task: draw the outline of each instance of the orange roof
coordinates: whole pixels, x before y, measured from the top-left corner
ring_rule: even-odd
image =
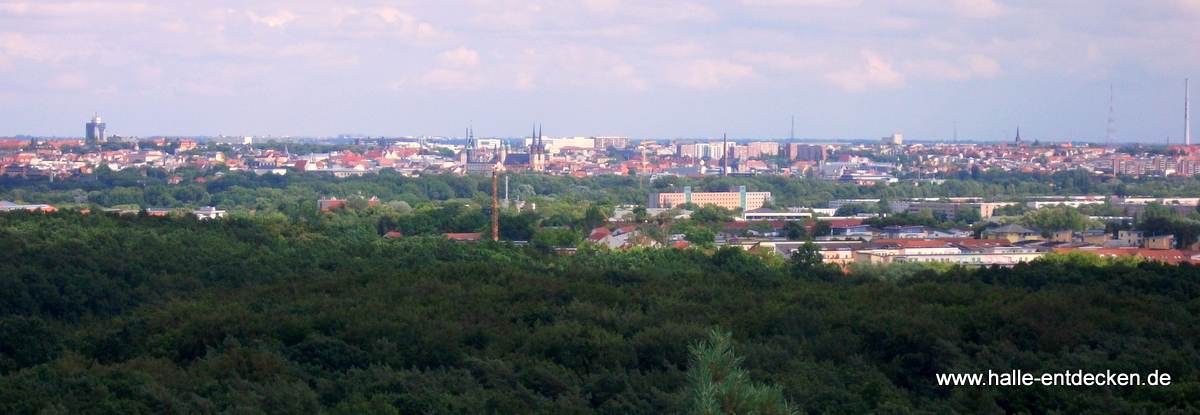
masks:
[[[478,241],[482,239],[482,233],[446,233],[442,235],[450,240],[461,241]]]
[[[612,233],[609,229],[601,227],[603,228],[598,228],[594,229],[592,233],[587,238],[593,241],[598,241],[611,234]]]

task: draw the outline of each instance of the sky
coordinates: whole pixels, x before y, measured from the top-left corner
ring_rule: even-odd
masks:
[[[460,136],[469,125],[479,137],[521,137],[539,122],[547,136],[611,135],[650,139],[734,137],[760,139],[789,138],[792,116],[797,138],[835,141],[877,138],[899,132],[909,140],[1011,140],[1019,127],[1024,141],[1106,141],[1110,125],[1118,142],[1182,142],[1184,78],[1192,78],[1200,91],[1200,0],[1083,1],[1077,0],[728,0],[724,1],[636,0],[519,1],[515,0],[363,1],[262,0],[90,1],[0,2],[0,135],[83,136],[83,125],[98,111],[112,135],[389,136]],[[1109,124],[1111,96],[1114,122]]]

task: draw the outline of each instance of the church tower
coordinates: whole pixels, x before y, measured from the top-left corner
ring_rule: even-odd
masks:
[[[464,166],[468,163],[476,161],[475,159],[475,155],[477,147],[477,142],[473,136],[473,129],[469,128],[466,131],[466,143],[463,150],[460,154],[460,161]]]
[[[540,172],[544,171],[546,162],[545,147],[541,132],[540,124],[533,132],[530,148],[530,168],[536,172]]]

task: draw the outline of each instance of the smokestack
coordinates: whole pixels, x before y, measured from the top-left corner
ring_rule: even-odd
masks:
[[[727,176],[728,168],[728,155],[727,138],[727,134],[723,134],[723,142],[722,149],[723,153],[722,158],[722,171],[721,176]]]
[[[1190,112],[1189,105],[1190,97],[1189,80],[1185,78],[1185,135],[1184,133],[1185,141],[1185,145],[1190,146]]]

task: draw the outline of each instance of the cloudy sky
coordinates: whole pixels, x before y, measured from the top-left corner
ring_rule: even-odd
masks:
[[[0,2],[0,134],[80,136],[90,115],[98,110],[112,133],[134,135],[459,135],[470,124],[479,136],[521,136],[539,121],[549,136],[621,135],[656,139],[706,137],[786,138],[794,115],[797,137],[826,140],[873,139],[898,131],[910,139],[951,140],[956,128],[959,139],[1009,140],[1019,125],[1024,139],[1104,141],[1108,127],[1110,84],[1114,91],[1117,140],[1151,142],[1182,139],[1184,77],[1200,78],[1200,0],[1085,1],[1005,0],[585,0],[571,1],[467,0],[413,1],[205,0],[94,2],[58,1]]]

